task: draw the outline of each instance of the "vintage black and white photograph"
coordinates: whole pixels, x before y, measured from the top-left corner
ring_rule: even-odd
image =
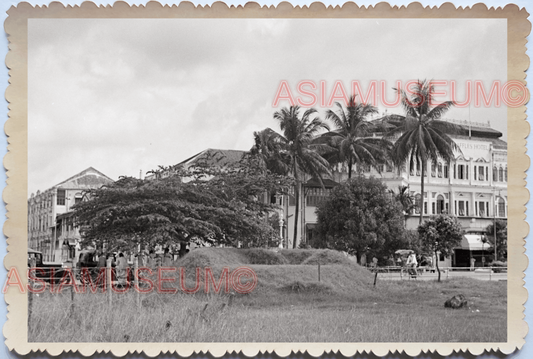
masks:
[[[503,343],[508,340],[507,278],[508,268],[508,107],[524,105],[520,86],[507,80],[507,21],[503,19],[238,19],[161,19],[45,18],[28,20],[28,123],[27,242],[29,276],[27,337],[29,342],[152,343],[162,342]]]

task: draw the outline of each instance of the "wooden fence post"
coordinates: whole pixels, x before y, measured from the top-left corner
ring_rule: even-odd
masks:
[[[28,290],[28,321],[27,326],[28,324],[28,330],[29,328],[31,319],[32,311],[33,298],[33,294],[31,290]]]
[[[112,305],[112,258],[108,258],[107,260],[106,267],[106,284],[108,288],[108,306],[111,307]]]
[[[134,274],[133,272],[134,278],[134,287],[136,294],[136,304],[137,308],[140,308],[141,307],[140,302],[140,296],[138,284],[139,284],[138,279],[137,273],[139,266],[138,256],[136,256],[134,260]]]
[[[70,316],[74,315],[75,309],[74,294],[75,288],[74,288],[76,284],[75,281],[71,287],[71,299],[70,312]]]

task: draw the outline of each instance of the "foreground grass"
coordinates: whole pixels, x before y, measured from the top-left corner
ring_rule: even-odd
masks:
[[[260,282],[255,291],[247,295],[234,295],[230,304],[230,296],[225,294],[142,294],[142,307],[137,309],[134,292],[113,296],[112,307],[108,306],[106,293],[75,295],[73,311],[69,309],[71,302],[69,291],[59,294],[46,293],[34,298],[32,319],[29,328],[28,337],[31,342],[505,342],[507,338],[506,282],[488,282],[465,278],[451,279],[441,283],[426,281],[380,281],[375,288],[364,280],[349,285],[338,270],[323,268],[322,282],[310,281],[305,270],[287,275],[273,284],[261,266],[255,266]],[[444,301],[455,294],[463,293],[468,301],[468,308],[456,310],[444,309]],[[309,267],[309,276],[313,276],[316,270]],[[281,268],[277,276],[288,271]]]

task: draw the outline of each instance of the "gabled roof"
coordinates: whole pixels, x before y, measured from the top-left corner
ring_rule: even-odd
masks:
[[[322,188],[322,186],[318,178],[314,177],[304,183],[304,187],[311,188]],[[335,187],[339,185],[340,184],[328,178],[324,178],[323,177],[322,182],[325,188],[331,188]]]
[[[246,152],[239,150],[229,150],[213,149],[209,148],[179,163],[178,162],[178,166],[183,165],[189,165],[201,163],[208,166],[218,166],[223,167],[227,165],[236,163],[240,161],[243,157]]]
[[[113,180],[101,172],[97,170],[92,167],[90,167],[75,175],[53,186],[53,188],[63,188],[67,189],[71,188],[80,189],[85,189],[99,187],[106,184],[113,182]]]

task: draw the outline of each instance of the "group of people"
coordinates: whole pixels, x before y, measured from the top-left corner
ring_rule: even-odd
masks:
[[[107,266],[107,260],[111,259],[111,266],[115,267],[117,279],[119,280],[125,280],[127,275],[127,269],[133,265],[136,257],[138,260],[138,266],[151,268],[153,270],[159,267],[169,267],[174,266],[174,255],[170,253],[170,248],[165,248],[163,253],[158,253],[153,249],[142,251],[138,254],[127,254],[130,260],[127,259],[124,252],[119,252],[115,254],[110,253],[106,256],[102,251],[98,252],[98,257],[97,266],[98,268]]]

